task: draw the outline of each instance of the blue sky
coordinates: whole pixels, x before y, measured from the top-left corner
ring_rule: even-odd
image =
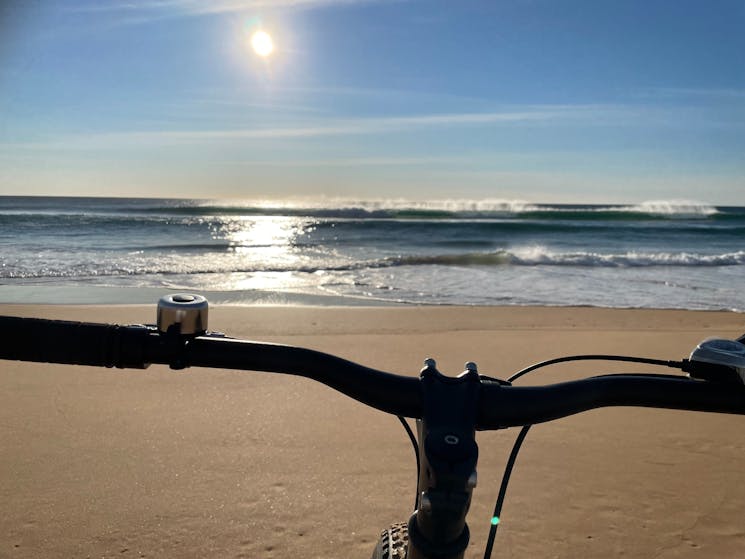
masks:
[[[440,199],[516,199],[537,202],[632,202],[685,199],[718,204],[742,204],[745,196],[745,3],[741,0],[552,1],[548,0],[458,1],[386,0],[224,0],[18,1],[0,6],[0,194],[87,195],[264,198],[309,197]],[[248,36],[259,28],[273,36],[276,51],[264,60],[250,49]]]

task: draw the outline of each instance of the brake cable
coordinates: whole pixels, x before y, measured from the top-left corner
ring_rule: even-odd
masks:
[[[416,463],[417,481],[419,476],[420,466],[420,461],[419,446],[417,442],[416,438],[406,419],[402,416],[397,416],[406,431],[407,435],[408,435],[413,447],[415,455]],[[414,510],[417,510],[419,502],[419,493],[417,488],[415,496],[414,506]]]
[[[609,355],[580,355],[561,357],[540,362],[529,366],[515,373],[505,381],[480,375],[482,379],[507,385],[521,377],[540,368],[556,364],[573,361],[593,360],[600,361],[616,361],[640,363],[650,365],[682,369],[685,363],[681,361],[662,360],[629,356]],[[523,425],[513,445],[502,479],[499,492],[490,524],[490,528],[485,549],[484,559],[490,559],[497,530],[500,520],[501,512],[506,495],[507,488],[517,456],[526,437],[532,425]],[[407,433],[414,449],[418,478],[420,466],[420,450],[415,435],[404,417],[397,416]],[[414,505],[414,511],[418,506],[419,494],[417,488]]]
[[[484,559],[490,559],[497,530],[500,522],[501,512],[505,498],[507,488],[516,459],[524,440],[532,426],[529,424],[522,427],[514,443],[506,465],[492,517],[484,555]],[[659,360],[655,359],[613,355],[577,355],[551,359],[534,364],[519,371],[508,378],[507,382],[511,384],[515,380],[529,373],[546,366],[571,361],[592,360],[615,361],[631,362],[682,369],[684,363],[679,361]]]
[[[511,383],[515,380],[537,369],[550,365],[571,361],[591,360],[606,361],[614,361],[631,362],[682,369],[684,363],[680,361],[663,360],[630,356],[606,355],[579,355],[562,357],[540,362],[527,367],[519,371],[507,379]]]
[[[489,559],[491,555],[496,533],[500,520],[501,512],[505,497],[507,488],[513,467],[522,444],[532,425],[524,425],[521,429],[511,451],[503,476],[498,496],[493,514],[491,520],[487,543],[485,550],[484,558]]]

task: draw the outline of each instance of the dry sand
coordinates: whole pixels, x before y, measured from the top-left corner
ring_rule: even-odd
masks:
[[[415,468],[410,445],[396,419],[366,408],[308,380],[286,376],[197,369],[177,373],[156,365],[145,371],[124,371],[0,361],[0,558],[75,557],[151,557],[368,558],[381,528],[408,517],[414,496]],[[519,457],[507,498],[494,557],[745,557],[745,417],[629,408],[603,409],[533,428]],[[269,308],[225,307],[212,309],[211,327],[241,337],[296,344],[333,353],[371,366],[404,374],[417,374],[423,357],[435,356],[442,371],[456,375],[468,359],[478,362],[482,373],[503,377],[531,362],[573,353],[610,352],[676,359],[686,356],[698,341],[707,336],[733,337],[745,331],[745,316],[731,313],[553,308]],[[479,479],[469,520],[473,537],[467,557],[480,557],[503,467],[516,431],[478,434],[480,449]],[[152,322],[152,307],[52,307],[4,305],[0,314],[118,322]],[[531,382],[552,382],[586,373],[622,372],[622,365],[594,364],[538,372]]]

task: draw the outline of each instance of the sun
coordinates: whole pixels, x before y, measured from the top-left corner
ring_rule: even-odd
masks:
[[[257,55],[263,58],[270,56],[274,51],[274,43],[272,37],[266,31],[260,30],[253,33],[250,38],[250,43],[252,48]]]

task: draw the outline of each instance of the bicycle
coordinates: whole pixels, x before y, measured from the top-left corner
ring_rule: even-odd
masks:
[[[433,360],[427,360],[418,378],[403,377],[358,365],[331,355],[295,347],[238,340],[207,330],[208,306],[203,296],[173,295],[159,301],[157,325],[114,325],[9,317],[0,317],[0,358],[29,361],[125,368],[144,368],[153,363],[180,369],[193,366],[276,372],[303,376],[323,383],[367,405],[399,417],[410,435],[417,459],[418,480],[414,510],[408,521],[386,528],[376,546],[372,558],[446,559],[462,558],[470,537],[466,518],[476,480],[477,450],[475,431],[522,427],[506,467],[492,521],[484,557],[491,555],[510,476],[520,447],[532,425],[599,407],[625,405],[745,414],[745,335],[737,340],[707,340],[698,345],[687,359],[672,361],[613,355],[589,355],[569,356],[538,363],[502,380],[479,374],[476,365],[469,362],[459,377],[442,376]],[[548,365],[581,360],[608,360],[677,368],[688,376],[652,374],[608,375],[538,387],[515,387],[512,383],[524,375]],[[413,434],[404,417],[417,419],[417,437]]]

